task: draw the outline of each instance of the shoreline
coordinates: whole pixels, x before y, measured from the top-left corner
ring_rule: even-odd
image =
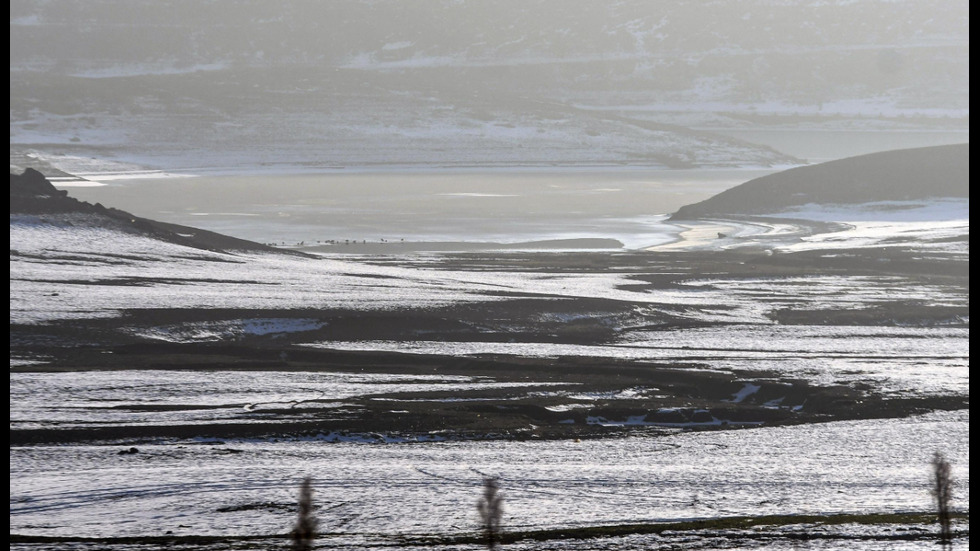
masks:
[[[621,241],[610,238],[569,238],[567,239],[550,239],[514,242],[472,241],[407,241],[375,242],[340,242],[312,245],[285,246],[281,248],[315,254],[331,255],[394,254],[455,252],[482,252],[489,251],[512,252],[578,252],[629,251]]]
[[[640,249],[676,240],[677,226],[662,223],[671,211],[737,185],[758,173],[754,171],[641,171],[631,168],[614,172],[567,169],[529,171],[459,171],[403,173],[353,173],[231,176],[129,181],[121,180],[102,187],[74,187],[58,181],[54,184],[79,200],[111,206],[137,216],[281,246],[308,246],[342,244],[345,248],[325,248],[323,252],[353,252],[355,242],[372,251],[388,251],[532,248],[540,241],[549,249],[584,248],[569,243],[581,239],[586,249],[597,248],[589,241],[607,240],[598,249]]]
[[[36,169],[60,186],[71,187],[109,186],[130,183],[140,183],[146,180],[166,180],[178,178],[215,178],[259,176],[368,175],[482,174],[487,173],[537,175],[555,173],[626,173],[633,172],[679,174],[694,172],[750,172],[764,174],[795,168],[806,164],[766,165],[747,165],[731,164],[703,165],[680,168],[654,163],[650,164],[629,162],[587,162],[577,163],[544,161],[523,163],[477,164],[471,163],[449,164],[442,162],[423,163],[311,164],[292,162],[272,165],[244,163],[236,166],[182,167],[169,166],[153,168],[155,164],[140,156],[124,157],[118,160],[102,160],[106,168],[102,170],[79,167],[78,163],[64,160],[84,157],[41,153],[29,148],[17,155],[19,162],[10,164],[12,170]],[[85,157],[83,163],[100,162],[93,157]],[[25,163],[24,156],[32,160]]]

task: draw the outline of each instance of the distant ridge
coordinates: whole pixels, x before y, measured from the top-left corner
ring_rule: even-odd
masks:
[[[10,173],[10,215],[38,215],[84,214],[92,216],[93,224],[130,233],[143,235],[162,241],[200,249],[220,252],[243,251],[261,251],[303,256],[311,256],[304,253],[280,249],[254,242],[196,228],[156,221],[135,216],[127,212],[112,208],[107,208],[100,204],[92,204],[69,197],[67,191],[57,189],[37,170],[28,167],[22,174]]]
[[[879,152],[791,169],[751,180],[698,203],[684,206],[671,216],[671,221],[697,219],[722,215],[746,215],[770,213],[805,204],[853,204],[884,201],[902,201],[935,198],[969,198],[969,143]]]

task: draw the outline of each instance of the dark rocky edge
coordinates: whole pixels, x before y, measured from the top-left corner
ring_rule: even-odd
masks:
[[[38,215],[83,214],[101,218],[101,222],[92,222],[96,225],[102,224],[124,231],[145,235],[159,240],[194,248],[218,252],[243,251],[271,252],[307,256],[302,252],[279,249],[262,244],[196,228],[146,219],[121,210],[106,207],[99,203],[92,204],[70,197],[66,190],[59,190],[40,172],[32,168],[28,168],[21,174],[10,173],[10,215]]]
[[[856,204],[889,201],[907,201],[937,198],[969,198],[969,143],[888,151],[847,158],[808,166],[799,167],[754,179],[698,203],[682,207],[670,219],[674,221],[769,213],[807,204]]]

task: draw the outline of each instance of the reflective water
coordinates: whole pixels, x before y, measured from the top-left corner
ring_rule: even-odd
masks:
[[[255,241],[290,245],[331,241],[401,242],[505,242],[592,237],[620,239],[629,248],[660,244],[675,228],[660,226],[664,218],[681,207],[775,170],[643,170],[609,169],[504,170],[377,172],[338,171],[333,173],[217,176],[155,180],[115,180],[103,187],[71,187],[70,196],[89,202],[100,202],[143,217],[206,229]]]

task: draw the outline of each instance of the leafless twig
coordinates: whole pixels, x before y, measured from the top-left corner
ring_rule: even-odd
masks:
[[[950,509],[952,495],[951,466],[942,453],[936,452],[933,457],[934,484],[932,492],[936,499],[940,529],[940,542],[944,549],[952,548],[952,539]]]
[[[501,529],[501,523],[503,512],[503,500],[502,496],[499,492],[499,484],[497,478],[484,478],[484,495],[477,505],[486,538],[488,549],[492,550],[496,549],[500,541]]]
[[[293,544],[293,549],[297,551],[307,551],[311,550],[315,532],[318,522],[313,513],[312,483],[311,478],[306,477],[301,486],[298,507],[298,517],[297,522],[292,532]]]

